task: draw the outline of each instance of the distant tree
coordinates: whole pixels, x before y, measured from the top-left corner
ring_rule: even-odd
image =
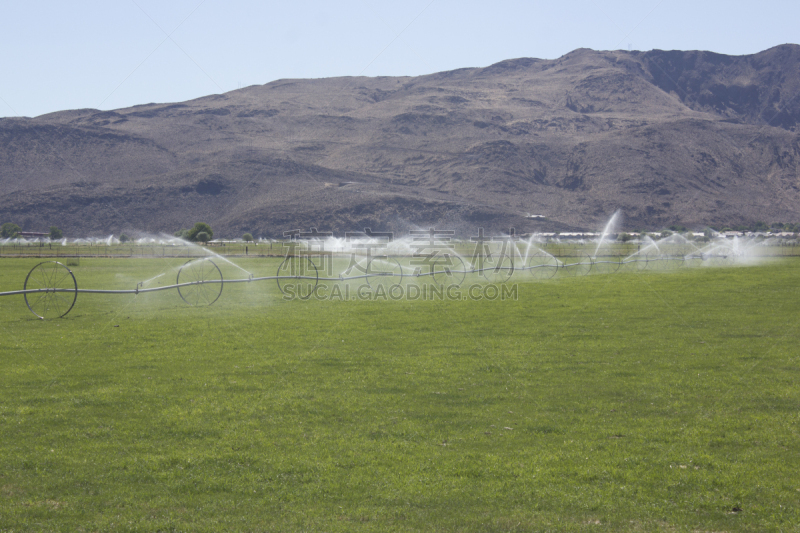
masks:
[[[49,239],[53,241],[62,239],[63,237],[63,233],[60,229],[55,226],[51,226],[50,228],[49,235]]]
[[[672,231],[667,230],[663,230],[660,234],[661,238],[664,238],[668,237],[672,235]]]
[[[123,233],[123,234],[120,235],[119,240],[121,243],[125,243],[131,240],[130,237]]]
[[[210,226],[206,223],[202,222],[198,222],[189,230],[186,236],[187,240],[194,241],[207,242],[213,238],[213,231]],[[207,237],[206,241],[202,241],[198,238],[200,233],[205,233]]]
[[[3,224],[0,228],[0,237],[5,238],[15,238],[21,229],[18,225],[8,222]]]
[[[621,233],[617,236],[619,241],[624,243],[629,241],[633,239],[633,238],[630,234],[626,233]]]
[[[196,235],[194,240],[199,242],[206,243],[211,239],[211,237],[207,232],[203,231],[201,232],[200,232]]]
[[[254,240],[252,235],[250,233],[246,233],[242,236],[242,240],[246,242],[251,242]]]
[[[189,229],[181,229],[174,233],[174,236],[183,239],[188,240]]]

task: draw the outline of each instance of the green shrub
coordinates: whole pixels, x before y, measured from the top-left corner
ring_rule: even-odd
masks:
[[[206,223],[198,222],[187,232],[186,237],[188,240],[193,241],[207,242],[213,238],[213,231],[210,226]],[[206,240],[200,239],[200,234],[205,232],[206,236]]]
[[[0,237],[5,238],[15,238],[22,229],[17,225],[9,222],[3,224],[0,228]]]
[[[63,238],[63,233],[60,229],[55,226],[51,226],[49,232],[49,239],[55,241],[55,240],[59,240]]]

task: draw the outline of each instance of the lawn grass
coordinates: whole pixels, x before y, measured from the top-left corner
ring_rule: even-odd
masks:
[[[631,272],[518,283],[518,300],[283,301],[273,281],[225,286],[221,299],[209,308],[188,308],[174,291],[135,295],[79,295],[75,309],[63,319],[42,322],[29,313],[20,296],[0,298],[0,531],[188,530],[193,531],[402,531],[792,531],[800,524],[800,478],[798,322],[800,315],[799,260],[788,259],[755,268],[687,269],[669,273]],[[81,288],[134,288],[136,283],[168,271],[150,285],[174,283],[175,270],[185,259],[84,259],[73,270]],[[36,259],[0,259],[0,290],[18,290]],[[236,263],[256,275],[274,275],[278,259],[236,259]],[[226,279],[241,276],[232,265],[222,265]]]

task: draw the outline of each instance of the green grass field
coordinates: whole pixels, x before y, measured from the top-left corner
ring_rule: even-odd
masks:
[[[0,531],[545,531],[798,531],[800,522],[799,352],[800,259],[786,259],[759,267],[685,269],[668,273],[628,272],[532,282],[519,275],[517,300],[283,301],[274,281],[224,286],[222,297],[211,307],[187,307],[174,291],[135,295],[79,295],[74,310],[63,319],[40,321],[29,312],[21,296],[0,297]],[[175,269],[186,259],[84,259],[73,270],[81,288],[134,288],[137,282],[168,272],[149,285],[174,283]],[[0,259],[0,291],[20,289],[26,274],[39,259]],[[274,275],[280,259],[235,259],[253,275]],[[221,265],[226,278],[241,276],[232,265]]]

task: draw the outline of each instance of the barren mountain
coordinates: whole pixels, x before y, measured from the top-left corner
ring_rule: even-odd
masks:
[[[109,234],[123,231],[172,232],[202,219],[222,235],[279,235],[286,230],[313,227],[338,233],[363,229],[404,231],[414,226],[454,229],[465,235],[481,226],[494,231],[515,227],[517,232],[598,228],[618,207],[623,210],[627,229],[680,224],[691,226],[767,221],[799,222],[800,196],[800,45],[782,45],[751,56],[730,56],[698,51],[605,52],[580,49],[555,60],[513,59],[484,68],[470,68],[416,77],[348,77],[310,80],[282,80],[176,104],[150,104],[112,111],[88,109],[59,112],[38,117],[0,119],[0,222],[13,221],[32,231],[58,224],[69,235]]]

